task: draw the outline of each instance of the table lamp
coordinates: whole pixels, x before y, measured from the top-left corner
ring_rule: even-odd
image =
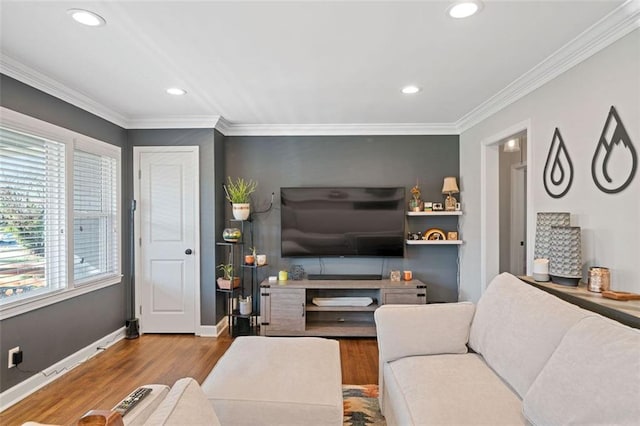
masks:
[[[451,195],[454,193],[459,193],[459,191],[455,177],[445,177],[444,180],[442,191],[443,194],[448,194],[448,195],[445,201],[445,211],[455,211],[457,202],[456,198]]]

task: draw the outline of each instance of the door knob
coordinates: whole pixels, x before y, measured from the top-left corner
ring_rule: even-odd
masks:
[[[185,252],[186,255],[191,255],[192,253],[192,249],[186,249]]]

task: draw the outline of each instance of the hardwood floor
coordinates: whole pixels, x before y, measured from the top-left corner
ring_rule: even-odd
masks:
[[[189,376],[201,383],[230,345],[233,339],[225,335],[217,339],[196,337],[191,335],[162,335],[146,334],[137,339],[119,341],[107,350],[75,368],[60,378],[0,414],[0,424],[4,426],[19,425],[28,420],[56,424],[72,424],[90,409],[110,409],[129,393],[141,385],[155,383],[171,385],[179,378]],[[372,338],[339,339],[342,365],[343,384],[377,384],[378,366],[378,352],[376,340]]]

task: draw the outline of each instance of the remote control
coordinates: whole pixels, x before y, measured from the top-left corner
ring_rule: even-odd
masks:
[[[124,415],[134,407],[153,390],[150,388],[140,387],[133,392],[124,399],[112,410],[117,412],[124,417]]]

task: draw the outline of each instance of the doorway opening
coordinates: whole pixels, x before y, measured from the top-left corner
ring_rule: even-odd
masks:
[[[526,247],[527,243],[526,222],[527,217],[526,206],[527,202],[526,193],[527,170],[526,155],[527,138],[526,130],[505,138],[499,145],[499,252],[499,273],[508,272],[517,276],[526,274]]]
[[[531,194],[532,194],[531,179],[527,177],[527,159],[531,159],[532,145],[530,120],[525,120],[481,141],[481,240],[480,267],[481,293],[485,290],[489,282],[501,272],[506,271],[529,275],[533,254],[532,245],[527,243],[527,235],[532,235],[533,230]],[[507,149],[507,154],[515,160],[505,167],[507,178],[501,179],[500,157],[507,144],[511,145],[517,135],[520,151]],[[501,213],[501,193],[508,194],[509,200],[504,208],[505,212]],[[519,229],[511,231],[511,217],[518,218],[514,223]],[[511,198],[521,200],[515,205],[512,213]],[[511,182],[515,182],[512,189]],[[514,190],[516,195],[511,195]],[[512,258],[514,263],[512,268]]]

